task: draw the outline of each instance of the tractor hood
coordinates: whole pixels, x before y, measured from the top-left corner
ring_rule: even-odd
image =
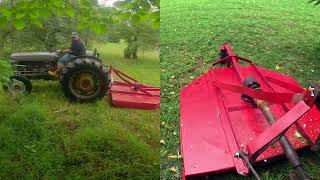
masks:
[[[57,53],[53,52],[20,52],[18,53],[13,53],[10,58],[12,62],[13,61],[17,61],[15,62],[24,61],[56,61],[58,57],[59,57]]]

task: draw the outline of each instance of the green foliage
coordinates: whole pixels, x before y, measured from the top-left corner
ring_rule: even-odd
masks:
[[[7,84],[10,80],[9,78],[12,73],[11,65],[8,61],[0,60],[0,89],[2,89],[2,86]]]
[[[26,24],[25,21],[19,19],[13,22],[16,29],[19,30],[23,29],[24,28]]]
[[[145,49],[154,48],[154,44],[159,44],[159,31],[160,9],[158,0],[150,1],[133,0],[117,1],[115,4],[117,8],[100,6],[96,0],[83,0],[79,1],[67,0],[48,0],[44,2],[33,0],[22,0],[14,1],[6,0],[0,2],[0,56],[6,57],[14,51],[36,51],[42,50],[52,51],[58,48],[70,46],[65,42],[69,42],[69,34],[76,29],[80,32],[81,38],[83,38],[88,46],[89,40],[96,38],[94,34],[109,33],[109,40],[112,42],[119,42],[121,38],[128,41],[133,36],[139,37],[136,45],[138,49]]]
[[[43,2],[41,1],[33,0],[27,1],[21,0],[19,1],[3,1],[0,5],[0,14],[2,14],[2,17],[0,26],[8,26],[13,25],[16,30],[20,30],[24,29],[28,25],[33,25],[44,29],[45,20],[50,17],[67,17],[74,18],[75,21],[81,24],[87,24],[86,28],[88,28],[92,30],[96,33],[106,32],[106,27],[104,22],[107,19],[97,11],[100,11],[92,5],[89,0],[77,1],[67,0],[69,1],[59,0],[48,0]]]
[[[315,6],[320,4],[320,0],[310,0],[308,1],[310,4],[314,3],[314,7]]]
[[[125,57],[130,58],[131,56],[135,56],[137,53],[138,49],[142,50],[146,50],[155,49],[156,46],[159,45],[159,34],[160,34],[159,30],[152,28],[151,24],[144,23],[134,24],[131,25],[127,23],[123,23],[118,25],[117,30],[118,28],[121,34],[121,37],[127,41],[128,45],[124,52]]]
[[[122,35],[121,37],[120,28],[119,30],[117,26],[114,26],[110,28],[108,36],[108,41],[114,43],[119,43],[121,39]]]
[[[160,0],[152,0],[148,1],[142,0],[125,0],[121,1],[117,1],[113,4],[122,11],[122,15],[120,16],[122,20],[126,20],[135,24],[141,23],[152,22],[154,27],[158,29],[160,26]]]
[[[22,30],[29,24],[42,28],[43,28],[47,17],[69,17],[74,19],[77,23],[79,29],[89,29],[98,34],[105,32],[109,26],[117,21],[126,19],[128,18],[133,19],[137,22],[142,20],[145,21],[152,21],[158,26],[160,17],[159,13],[159,1],[150,1],[152,6],[146,1],[136,0],[120,1],[121,12],[115,8],[109,7],[103,7],[98,5],[97,1],[85,0],[78,1],[68,0],[47,0],[43,2],[36,0],[31,0],[7,1],[9,0],[0,2],[0,26],[8,26],[12,25],[16,30]]]
[[[138,47],[136,39],[132,40],[131,39],[128,43],[128,45],[125,49],[124,52],[124,56],[127,58],[131,58],[135,59],[137,58],[138,48]]]
[[[119,16],[121,21],[113,27],[117,28],[121,33],[121,37],[128,42],[128,47],[124,51],[124,55],[126,58],[135,57],[138,49],[146,49],[152,47],[154,50],[154,46],[159,42],[159,32],[158,30],[160,26],[160,4],[159,0],[146,1],[140,0],[126,0],[122,1],[118,1],[113,4],[123,13]],[[137,41],[132,44],[132,38],[137,37]]]

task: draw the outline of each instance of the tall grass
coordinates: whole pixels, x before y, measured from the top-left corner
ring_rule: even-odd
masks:
[[[11,96],[0,91],[0,179],[5,179],[9,177],[13,179],[139,179],[159,179],[159,110],[152,111],[118,108],[112,106],[108,97],[96,103],[82,104],[70,102],[64,97],[58,82],[37,80],[32,82],[34,91],[28,96]],[[135,74],[134,77],[145,83],[159,84],[159,63],[156,55],[151,54],[150,58],[142,57],[134,62],[122,58],[122,44],[111,44],[106,45],[98,44],[102,59],[107,66],[112,58],[119,67],[129,74]],[[141,73],[147,65],[151,73],[146,79]],[[111,48],[118,53],[109,54]]]
[[[0,135],[0,177],[10,177],[19,178],[23,177],[36,178],[56,176],[62,172],[64,155],[57,145],[59,141],[56,130],[50,122],[50,118],[48,114],[40,104],[34,102],[26,105],[18,104],[10,104],[16,106],[13,108],[6,108],[1,100],[1,112]]]

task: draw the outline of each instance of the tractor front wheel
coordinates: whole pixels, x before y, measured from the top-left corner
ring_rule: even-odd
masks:
[[[31,81],[27,78],[23,76],[17,75],[13,75],[15,76],[10,77],[10,82],[6,85],[3,88],[7,91],[13,94],[30,94],[30,93],[32,90],[32,86]]]
[[[102,99],[110,88],[109,74],[107,69],[98,61],[93,58],[87,57],[79,57],[66,65],[63,70],[62,77],[61,75],[60,82],[65,96],[71,100],[75,101],[86,102],[91,102]]]

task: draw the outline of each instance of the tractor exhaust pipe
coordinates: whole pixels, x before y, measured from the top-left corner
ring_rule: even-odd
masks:
[[[294,169],[299,178],[297,179],[302,180],[311,180],[306,173],[302,164],[300,161],[298,156],[296,152],[285,135],[283,135],[280,139],[279,141],[285,153],[287,158]],[[254,99],[246,95],[241,95],[242,99],[246,101],[256,105],[263,113],[269,124],[271,125],[276,122],[276,119],[270,109],[267,102],[266,101]],[[244,80],[243,85],[245,86],[254,89],[261,89],[260,85],[254,77],[248,77]],[[290,180],[293,180],[292,176],[290,174],[289,176]],[[294,178],[294,180],[296,180],[296,178]]]

